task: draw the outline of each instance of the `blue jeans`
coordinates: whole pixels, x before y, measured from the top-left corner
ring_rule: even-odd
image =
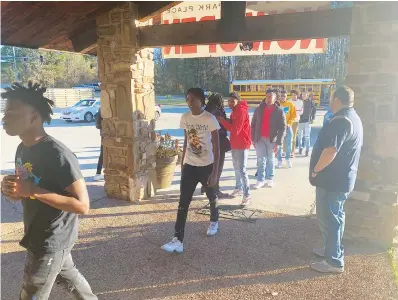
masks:
[[[304,123],[299,123],[298,128],[298,143],[299,149],[301,149],[305,148],[306,152],[310,150],[310,140],[311,126],[310,122],[306,122]],[[304,137],[304,141],[303,139]]]
[[[266,180],[272,180],[274,176],[274,172],[275,168],[274,164],[275,162],[275,158],[274,147],[275,143],[272,143],[269,138],[261,137],[260,141],[257,142],[255,146],[256,150],[257,160],[257,172],[258,174],[257,179],[260,183]]]
[[[249,153],[249,149],[235,150],[233,149],[231,150],[233,166],[235,171],[236,182],[235,189],[237,189],[242,190],[245,197],[249,196],[250,195],[249,190],[249,180],[247,171],[246,166],[247,168],[247,162]]]
[[[292,144],[293,134],[292,127],[290,126],[288,126],[286,130],[286,135],[284,139],[284,142],[286,146],[286,154],[285,158],[287,161],[290,160],[290,157],[292,149]],[[282,151],[283,145],[282,145],[278,147],[278,160],[281,161],[282,161]]]
[[[342,244],[342,240],[344,232],[345,220],[344,204],[348,197],[349,193],[337,192],[329,192],[319,187],[316,187],[316,213],[319,221],[320,229],[324,239],[325,247],[325,260],[331,265],[338,267],[344,267],[344,248]]]

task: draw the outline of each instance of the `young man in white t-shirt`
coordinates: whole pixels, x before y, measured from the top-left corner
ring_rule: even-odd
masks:
[[[298,92],[295,90],[291,90],[292,99],[290,101],[295,105],[296,111],[296,118],[292,125],[292,130],[293,134],[292,145],[291,157],[293,158],[295,155],[296,145],[298,130],[298,126],[300,118],[303,112],[303,102],[302,100],[298,98]]]
[[[181,118],[180,127],[184,129],[185,135],[182,160],[182,172],[180,186],[180,198],[174,236],[172,240],[160,247],[167,252],[183,252],[183,246],[184,230],[188,212],[188,209],[197,185],[200,182],[206,189],[206,194],[209,200],[211,213],[210,220],[210,224],[207,231],[207,236],[214,236],[218,230],[218,219],[219,215],[217,201],[217,184],[219,161],[219,136],[218,132],[220,125],[214,116],[210,113],[204,110],[205,100],[205,95],[203,90],[199,88],[190,88],[186,94],[186,101],[191,111],[183,114]]]

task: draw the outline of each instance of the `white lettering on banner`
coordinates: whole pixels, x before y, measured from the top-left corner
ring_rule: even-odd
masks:
[[[163,58],[182,58],[205,57],[232,56],[268,55],[275,54],[294,54],[317,53],[324,53],[327,45],[327,39],[307,39],[305,40],[293,40],[263,41],[253,42],[253,48],[249,51],[245,51],[240,47],[241,43],[216,44],[204,45],[181,45],[165,47],[162,50]],[[161,20],[161,24],[199,22],[220,19],[221,11],[221,2],[184,2],[162,13]],[[300,2],[285,2],[281,1],[273,2],[263,2],[259,1],[258,4],[250,4],[246,10],[246,17],[253,17],[267,15],[272,15],[282,13],[291,13],[327,9],[331,7],[329,2]]]

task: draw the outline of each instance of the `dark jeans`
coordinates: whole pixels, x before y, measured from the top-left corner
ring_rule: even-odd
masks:
[[[25,265],[23,283],[22,289],[20,295],[20,300],[31,300],[35,299],[40,300],[45,300],[49,299],[49,296],[55,281],[58,283],[63,285],[71,291],[75,299],[82,300],[97,300],[98,298],[93,293],[90,286],[86,280],[76,267],[72,259],[71,252],[73,245],[68,248],[54,253],[40,254],[30,251],[27,252],[27,259]]]
[[[217,191],[216,187],[209,187],[207,183],[213,169],[213,164],[206,166],[200,167],[184,164],[182,171],[180,186],[180,198],[176,222],[175,227],[175,236],[181,241],[183,241],[184,235],[184,231],[188,212],[189,206],[198,183],[200,182],[206,189],[206,194],[209,200],[210,204],[210,209],[211,213],[210,220],[214,222],[218,221],[219,214],[217,200]]]
[[[100,154],[97,165],[97,173],[95,174],[100,174],[102,173],[103,163],[103,152],[102,139],[101,141],[101,145]]]

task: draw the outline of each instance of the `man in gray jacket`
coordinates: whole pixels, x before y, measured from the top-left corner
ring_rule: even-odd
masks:
[[[266,95],[266,100],[260,104],[254,113],[251,125],[251,133],[252,141],[256,150],[257,158],[257,182],[253,188],[258,189],[266,185],[269,187],[273,187],[273,182],[275,157],[275,153],[279,145],[281,145],[286,129],[286,119],[283,110],[275,103],[276,97],[276,93],[271,90],[267,90]]]

